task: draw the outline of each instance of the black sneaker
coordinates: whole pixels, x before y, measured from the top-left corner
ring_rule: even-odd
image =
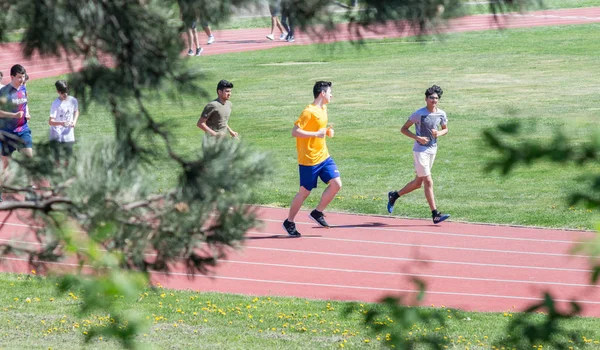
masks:
[[[398,193],[395,191],[392,191],[388,192],[388,198],[387,209],[390,214],[393,212],[393,207],[394,209],[395,202],[399,197]]]
[[[283,223],[283,227],[286,231],[289,237],[301,237],[301,234],[296,230],[296,226],[294,222],[290,222],[287,218]]]
[[[450,217],[450,214],[444,214],[440,212],[439,212],[436,214],[432,215],[433,221],[434,224],[438,224],[444,221]]]
[[[322,227],[328,228],[330,227],[324,218],[324,214],[323,213],[318,211],[315,208],[309,215],[310,219],[311,219],[316,222],[316,223]]]

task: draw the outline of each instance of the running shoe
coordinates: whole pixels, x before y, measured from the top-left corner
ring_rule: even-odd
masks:
[[[434,224],[438,224],[444,221],[450,217],[450,214],[444,214],[440,212],[438,212],[436,216],[436,214],[432,215],[433,221]]]
[[[212,35],[211,35],[208,37],[207,44],[211,44],[215,42],[215,37]]]
[[[330,227],[328,223],[325,221],[323,213],[318,211],[315,208],[309,215],[310,219],[311,219],[315,222],[322,227],[328,228]]]
[[[191,49],[189,49],[187,53],[188,56],[193,56],[194,55],[194,51]]]
[[[284,32],[280,35],[279,40],[281,40],[282,41],[287,39],[288,33],[286,32]]]
[[[388,200],[387,207],[388,213],[392,213],[394,208],[395,202],[399,197],[398,193],[395,191],[391,191],[389,192],[388,193]]]
[[[296,226],[294,222],[290,222],[287,218],[283,223],[283,227],[286,231],[289,237],[301,237],[301,234],[296,230]]]
[[[268,34],[270,35],[266,35],[266,38],[272,41],[274,40],[274,35],[272,34]]]
[[[197,48],[195,55],[196,56],[201,56],[202,52],[203,52],[203,48]]]

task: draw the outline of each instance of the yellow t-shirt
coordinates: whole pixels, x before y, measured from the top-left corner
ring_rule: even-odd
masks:
[[[298,155],[298,162],[300,165],[311,166],[319,164],[329,157],[329,153],[326,144],[325,138],[311,137],[307,138],[296,138],[296,143]],[[312,104],[311,104],[305,108],[298,119],[294,124],[305,131],[315,132],[327,127],[328,119],[326,105],[321,108]]]

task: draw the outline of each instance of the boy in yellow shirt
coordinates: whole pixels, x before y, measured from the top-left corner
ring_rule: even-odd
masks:
[[[283,226],[290,237],[300,237],[301,235],[296,229],[294,220],[302,205],[313,189],[317,187],[318,178],[328,185],[324,191],[317,207],[309,214],[310,218],[322,227],[330,228],[325,220],[323,212],[341,188],[342,184],[339,171],[336,164],[330,156],[326,145],[325,136],[333,137],[333,129],[327,127],[328,122],[327,105],[332,100],[331,82],[317,81],[313,88],[314,102],[306,107],[294,125],[291,135],[296,138],[300,179],[300,188],[291,204],[287,219],[283,222]]]

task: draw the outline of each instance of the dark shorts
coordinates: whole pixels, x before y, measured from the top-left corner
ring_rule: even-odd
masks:
[[[340,173],[333,159],[330,157],[324,161],[318,164],[313,166],[309,166],[299,165],[300,182],[300,186],[304,188],[309,191],[317,187],[317,182],[319,177],[325,184],[329,183],[331,179],[340,177]]]
[[[73,153],[73,148],[74,142],[62,142],[54,141],[55,140],[51,141],[52,149],[54,155],[55,161],[59,161],[62,159],[70,159]]]
[[[11,156],[15,150],[19,150],[25,148],[32,148],[32,139],[30,129],[25,131],[21,132],[0,131],[4,134],[5,141],[0,141],[1,153],[2,156]],[[11,135],[14,136],[16,137],[11,137]]]
[[[187,25],[189,29],[197,29],[197,22],[198,21],[195,20],[187,22]],[[210,25],[209,24],[207,21],[203,20],[201,21],[200,21],[202,28],[206,28]]]
[[[275,17],[280,15],[280,10],[281,12],[279,1],[278,1],[274,3],[269,2],[269,9],[271,17]]]

